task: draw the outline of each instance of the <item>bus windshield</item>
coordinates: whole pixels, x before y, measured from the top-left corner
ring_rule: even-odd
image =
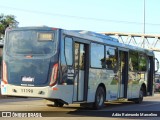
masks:
[[[16,31],[12,31],[8,32],[6,43],[6,52],[10,55],[22,55],[26,54],[33,55],[40,55],[53,54],[57,51],[55,50],[56,48],[55,35],[54,31],[45,31],[27,30],[14,30]]]

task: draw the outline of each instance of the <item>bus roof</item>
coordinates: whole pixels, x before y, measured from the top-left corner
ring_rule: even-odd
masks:
[[[144,52],[148,55],[149,55],[153,56],[154,54],[152,50],[150,50],[142,48],[135,46],[130,45],[121,43],[116,38],[108,36],[104,34],[88,31],[80,30],[67,30],[59,28],[50,27],[44,26],[39,27],[35,26],[36,27],[22,27],[12,28],[9,30],[29,30],[33,29],[34,31],[34,29],[39,30],[62,30],[64,34],[65,34],[81,38],[86,39],[90,41],[104,43],[112,46],[124,48],[132,50],[135,50],[140,52]]]
[[[121,48],[123,48],[131,50],[135,50],[141,52],[145,52],[147,55],[154,56],[154,52],[152,50],[146,49],[139,47],[135,46],[122,43],[119,42],[118,39],[102,34],[89,31],[69,30],[64,30],[64,32],[65,34],[81,38],[89,40],[94,42],[98,42],[107,44],[113,46]]]
[[[35,30],[33,29],[38,30],[58,30],[59,28],[50,27],[46,26],[31,26],[27,27],[21,27],[11,28],[9,27],[5,30]]]

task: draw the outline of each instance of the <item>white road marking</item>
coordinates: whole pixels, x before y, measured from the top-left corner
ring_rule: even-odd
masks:
[[[151,103],[151,104],[139,105],[142,106],[149,106],[153,105],[160,104],[160,103]]]

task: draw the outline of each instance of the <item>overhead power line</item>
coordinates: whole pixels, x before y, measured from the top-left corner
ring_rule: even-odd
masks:
[[[54,16],[65,17],[70,18],[81,19],[88,20],[97,21],[110,22],[117,23],[132,24],[142,25],[144,24],[140,22],[128,21],[113,20],[107,19],[96,18],[88,17],[76,16],[72,15],[60,14],[55,13],[45,12],[40,11],[30,10],[18,8],[12,7],[1,5],[0,6],[2,8],[7,9],[14,10],[22,12],[26,12],[36,14],[40,14],[53,16],[54,14]],[[150,23],[146,23],[146,25],[147,25],[158,26],[156,25],[160,26],[160,24]]]

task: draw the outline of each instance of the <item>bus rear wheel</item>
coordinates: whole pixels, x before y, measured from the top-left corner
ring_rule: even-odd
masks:
[[[103,87],[99,86],[97,89],[95,97],[95,101],[93,106],[95,110],[96,109],[100,109],[104,107],[105,95],[105,91]]]
[[[54,101],[54,106],[57,107],[63,107],[64,103],[63,103],[59,101]]]

